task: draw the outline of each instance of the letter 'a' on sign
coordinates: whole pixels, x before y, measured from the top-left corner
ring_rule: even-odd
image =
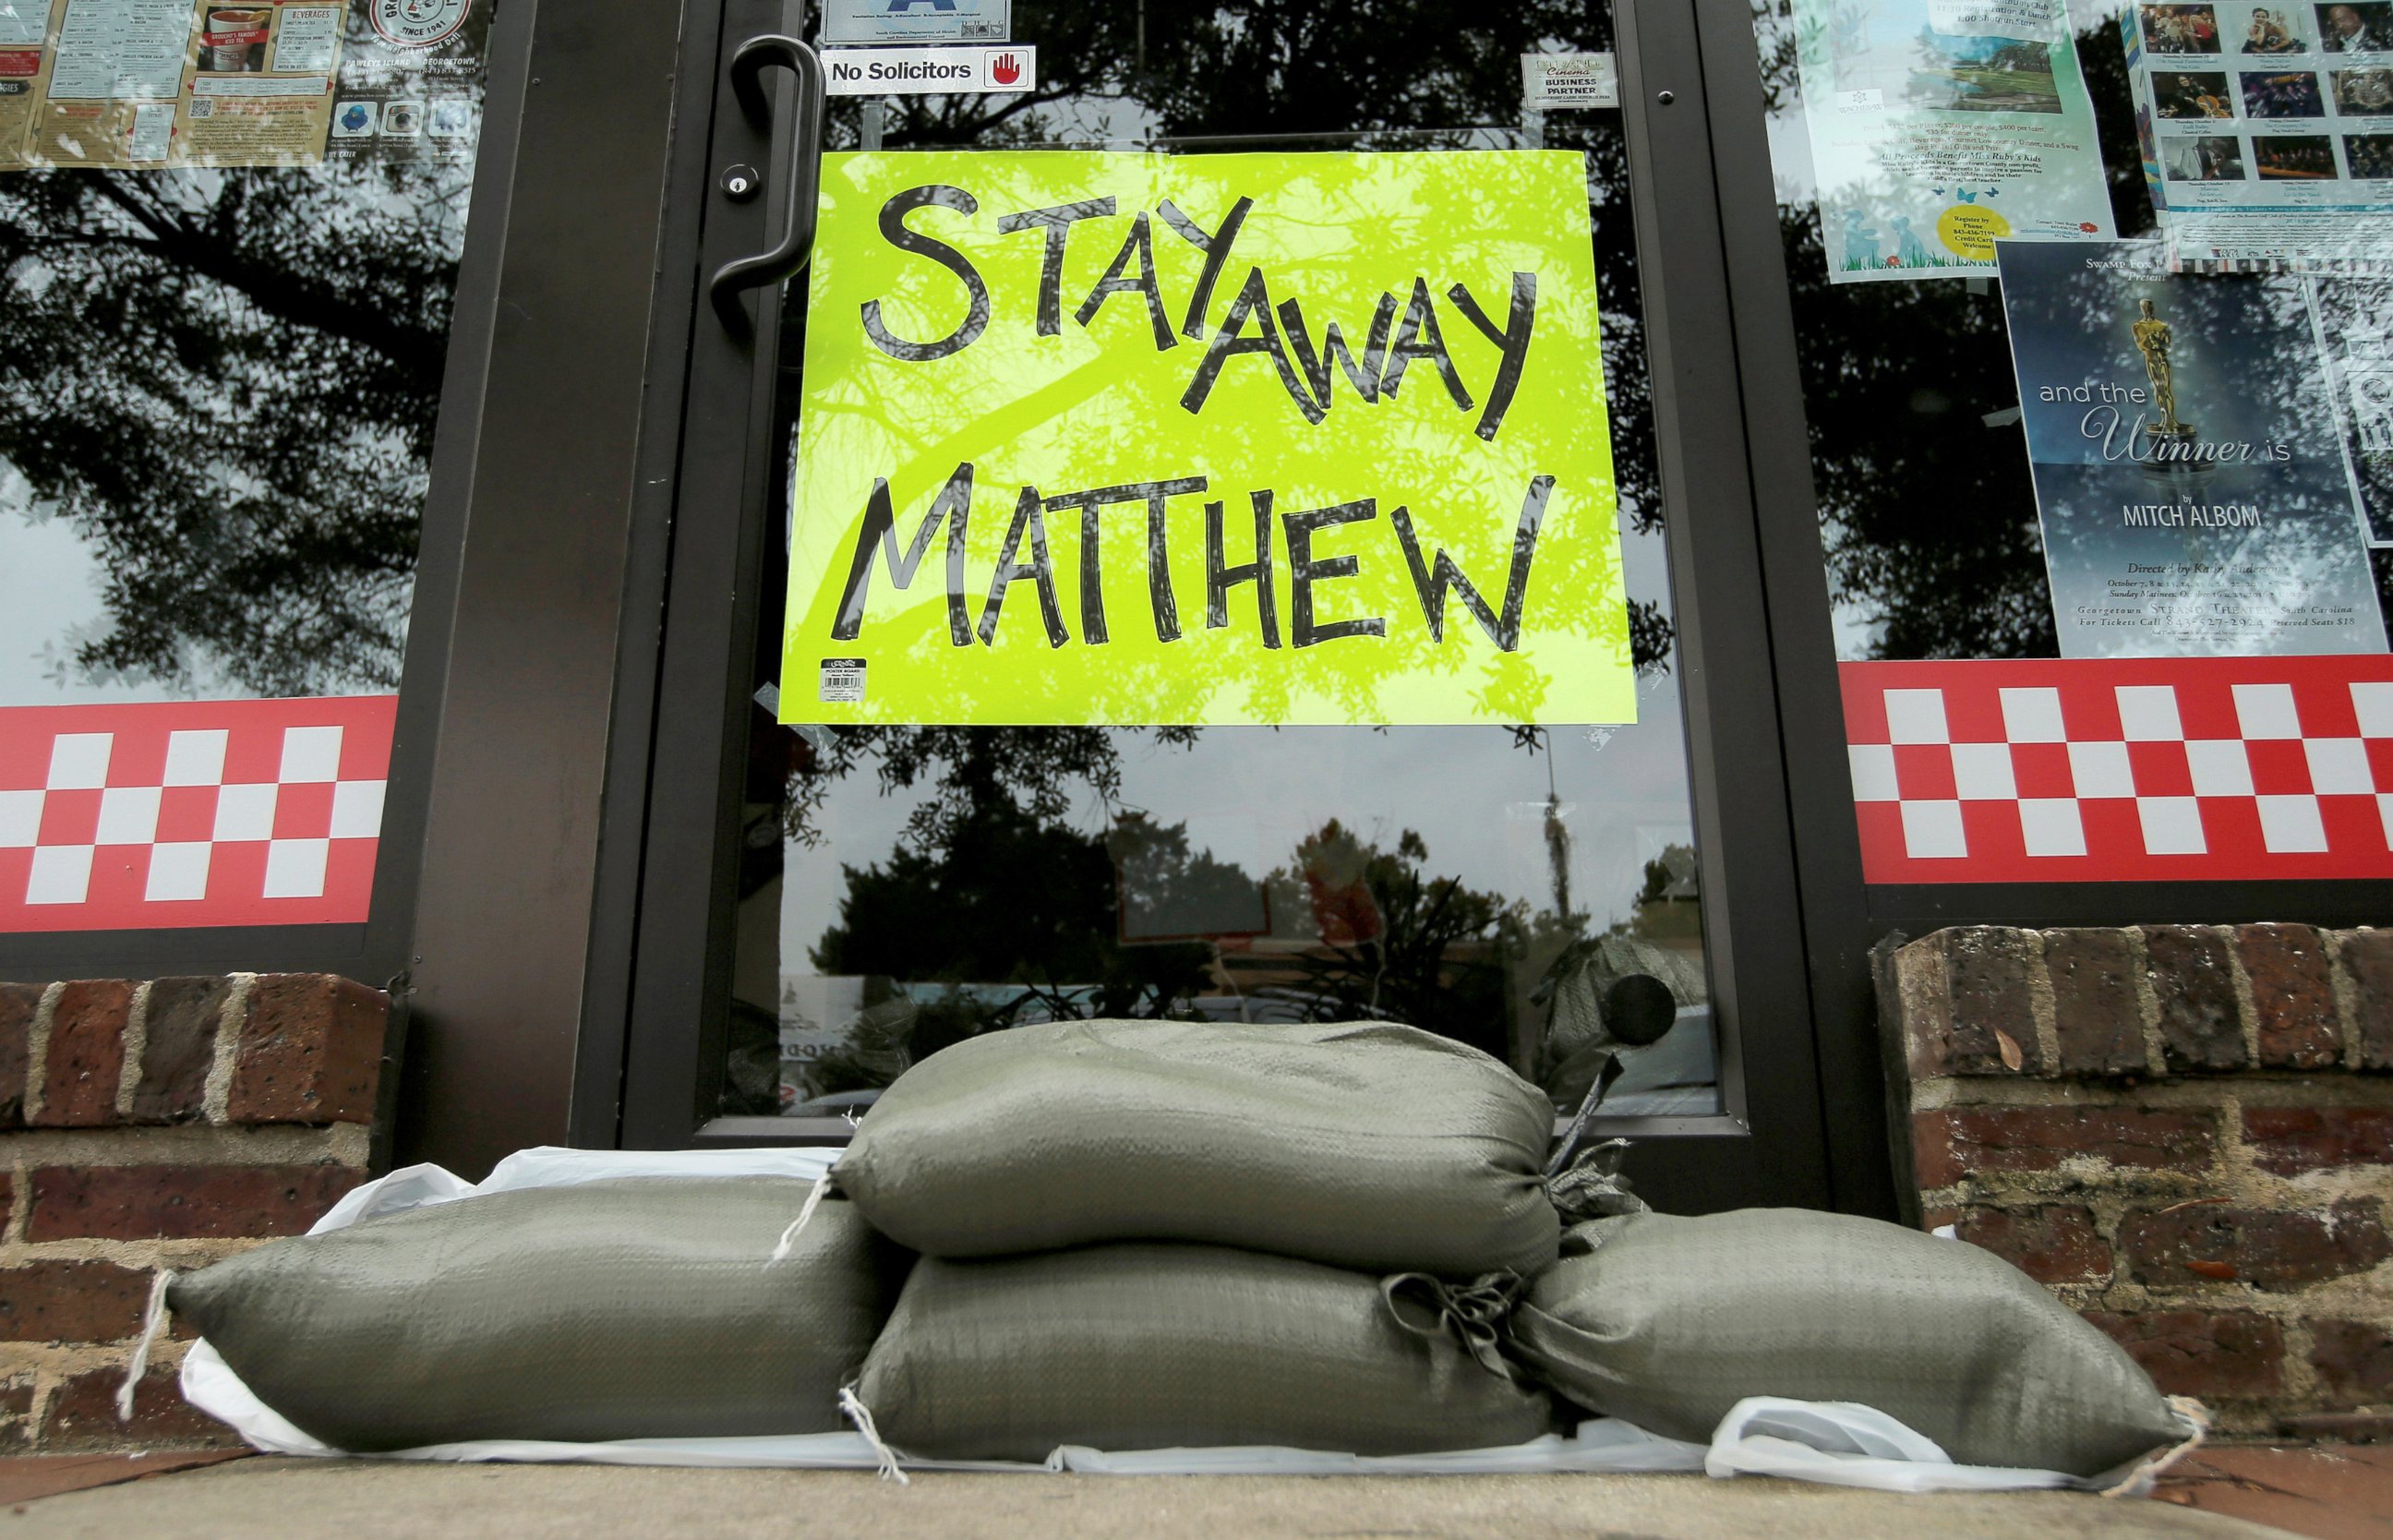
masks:
[[[1632,723],[1637,719],[1582,155],[1565,150],[1267,156],[920,151],[828,155],[810,283],[778,711],[790,724],[1105,724]]]

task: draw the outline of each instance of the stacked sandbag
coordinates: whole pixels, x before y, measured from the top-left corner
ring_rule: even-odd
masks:
[[[1937,1442],[1956,1463],[2100,1474],[2185,1438],[2190,1429],[2124,1350],[2015,1267],[1981,1248],[1869,1219],[1804,1210],[1756,1209],[1693,1218],[1641,1214],[1587,1222],[1566,1233],[1559,1262],[1536,1278],[1510,1318],[1512,1346],[1547,1383],[1570,1401],[1668,1437],[1705,1442],[1738,1401],[1756,1396],[1860,1403],[1890,1416]]]
[[[1571,944],[1551,964],[1531,998],[1547,1008],[1546,1029],[1538,1054],[1537,1077],[1549,1097],[1564,1109],[1579,1106],[1621,1046],[1651,1043],[1671,1028],[1676,1011],[1708,1003],[1707,986],[1701,959],[1682,950],[1634,937],[1609,935]],[[1623,1034],[1623,1000],[1634,1001],[1639,1014],[1660,1008],[1662,1018],[1655,1028]]]
[[[1550,1401],[1493,1351],[1494,1324],[1510,1299],[1504,1288],[1458,1289],[1419,1274],[1403,1283],[1270,1253],[1169,1243],[1128,1243],[978,1260],[921,1259],[856,1390],[889,1444],[915,1455],[1039,1461],[1064,1444],[1115,1450],[1265,1445],[1380,1455],[1518,1444],[1553,1429]]]
[[[1522,1279],[1553,1260],[1560,1225],[1540,1180],[1552,1112],[1539,1092],[1480,1052],[1408,1026],[1377,1023],[1306,1025],[1096,1021],[1026,1026],[969,1040],[923,1061],[879,1099],[831,1178],[877,1229],[922,1254],[857,1388],[883,1439],[909,1455],[953,1458],[1039,1458],[1066,1443],[1118,1450],[1256,1443],[1384,1455],[1519,1443],[1551,1427],[1550,1401],[1495,1349],[1502,1316]]]
[[[1642,1208],[1619,1182],[1617,1141],[1549,1176],[1552,1105],[1498,1062],[1447,1039],[1390,1023],[1302,1025],[1100,1021],[1024,1026],[970,1040],[928,1058],[886,1090],[827,1177],[641,1178],[476,1194],[265,1246],[173,1283],[168,1299],[265,1403],[327,1445],[365,1453],[486,1440],[584,1442],[831,1432],[848,1418],[888,1456],[1040,1461],[1066,1444],[1118,1451],[1262,1444],[1376,1456],[1516,1445],[1548,1431],[1572,1404],[1697,1442],[1747,1397],[1857,1403],[1900,1419],[1965,1463],[2098,1474],[2180,1439],[2187,1426],[2124,1351],[1990,1252],[1872,1220],[1792,1209],[1682,1219],[1639,1212],[1562,1227],[1590,1213]]]
[[[842,1429],[838,1392],[854,1379],[896,1297],[908,1259],[844,1202],[822,1202],[783,1256],[773,1257],[808,1188],[785,1177],[643,1178],[492,1194],[437,1204],[268,1246],[173,1281],[167,1298],[258,1397],[301,1430],[338,1449],[367,1453],[477,1440],[606,1441],[636,1438],[791,1434]]]
[[[1288,1025],[1098,1020],[1028,1025],[971,1038],[927,1058],[882,1093],[833,1169],[837,1185],[883,1233],[923,1255],[966,1259],[1131,1239],[1196,1242],[1290,1255],[1357,1271],[1471,1276],[1505,1268],[1531,1274],[1554,1261],[1560,1225],[1541,1181],[1554,1118],[1550,1103],[1491,1056],[1415,1027],[1380,1022]]]

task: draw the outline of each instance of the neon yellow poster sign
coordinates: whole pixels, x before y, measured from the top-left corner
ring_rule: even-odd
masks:
[[[869,152],[828,156],[809,294],[780,701],[786,722],[974,724],[1629,723],[1636,718],[1582,158],[1571,151],[1173,157],[1086,152]]]

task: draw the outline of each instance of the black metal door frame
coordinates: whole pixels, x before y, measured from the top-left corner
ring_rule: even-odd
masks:
[[[609,907],[593,948],[623,981],[621,1013],[591,1024],[584,1074],[576,1081],[576,1142],[670,1147],[689,1142],[701,1097],[714,1093],[700,1066],[722,1064],[728,996],[728,897],[739,850],[739,791],[744,751],[751,641],[759,622],[759,594],[740,575],[756,570],[765,538],[766,481],[777,461],[771,428],[782,299],[778,286],[752,289],[742,302],[750,325],[735,332],[706,303],[692,306],[680,472],[671,530],[650,529],[644,569],[654,574],[660,620],[650,646],[635,657],[628,631],[622,687],[627,695],[645,685],[654,727],[648,743],[619,742],[621,774],[632,774],[634,750],[653,748],[641,796],[627,778],[622,799],[610,807]],[[687,44],[693,81],[713,81],[717,141],[681,169],[701,209],[687,275],[691,280],[768,247],[786,224],[794,81],[778,79],[768,142],[737,108],[727,84],[731,58],[747,38],[771,33],[797,35],[804,11],[796,0],[726,0],[713,33],[693,25]],[[741,163],[767,167],[767,197],[744,206],[729,202],[715,186],[721,168]],[[645,1139],[634,1130],[673,1128]]]
[[[425,557],[454,588],[446,612],[417,620],[439,724],[422,793],[427,804],[409,962],[416,990],[399,1153],[477,1174],[511,1149],[572,1139],[575,1076],[586,1056],[587,1022],[621,1010],[604,968],[610,791],[621,783],[621,745],[647,739],[639,693],[618,684],[622,659],[639,656],[655,623],[645,535],[668,511],[696,266],[676,197],[704,143],[687,118],[707,99],[683,89],[685,29],[709,26],[715,5],[619,7],[555,0],[507,0],[527,12],[503,88],[494,75],[490,117],[505,115],[511,155],[482,166],[501,193],[474,226],[497,246],[485,307],[489,356],[473,395],[443,400],[469,437],[452,474],[464,514]]]
[[[1811,1020],[1799,1007],[1807,984],[1751,476],[1738,450],[1746,438],[1720,215],[1712,194],[1713,130],[1692,0],[1622,0],[1615,17],[1673,581],[1715,1009],[1722,1023],[1724,1116],[1612,1120],[1641,1139],[1630,1169],[1674,1207],[1825,1203],[1829,1194]],[[721,1083],[731,946],[731,864],[738,856],[747,669],[759,618],[757,594],[740,583],[762,545],[771,359],[700,311],[689,337],[685,427],[669,549],[644,527],[637,569],[660,576],[663,624],[651,655],[626,623],[601,884],[608,895],[593,932],[592,979],[570,1129],[576,1142],[634,1146],[839,1141],[845,1124],[770,1118],[709,1119]],[[720,202],[688,201],[734,158],[735,138],[703,165],[681,155],[674,170],[702,262],[668,270],[678,294],[688,274],[758,245],[759,226],[718,219]],[[685,44],[688,59],[711,61],[719,88],[729,50],[760,19],[731,0],[732,23],[712,35],[694,19]],[[634,800],[634,720],[653,709],[645,798]],[[628,970],[628,1015],[612,1018],[596,980]]]

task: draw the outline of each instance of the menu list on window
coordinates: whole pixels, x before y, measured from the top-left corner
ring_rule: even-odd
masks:
[[[2135,3],[2121,13],[2145,173],[2163,231],[2180,265],[2393,271],[2393,0],[2268,1],[2204,0],[2201,3]]]
[[[331,159],[470,159],[488,8],[465,0],[256,0],[244,6],[174,0],[0,0],[0,171],[48,166],[124,168],[312,164]]]
[[[2004,241],[2000,249],[2001,279],[2061,656],[2091,657],[2383,653],[2388,646],[2320,335],[2317,286],[2295,276],[2205,276],[2171,272],[2164,248],[2151,242],[2071,246]]]

